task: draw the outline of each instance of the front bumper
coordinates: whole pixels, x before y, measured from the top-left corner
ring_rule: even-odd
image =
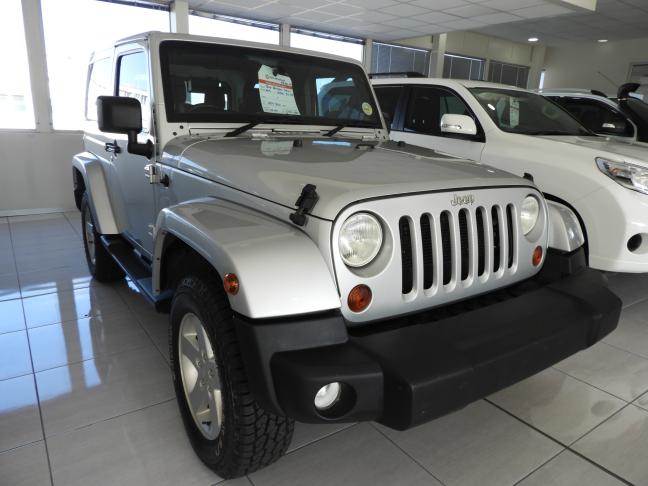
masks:
[[[406,429],[446,414],[536,373],[600,340],[616,327],[621,307],[621,301],[607,289],[605,277],[601,273],[584,267],[584,253],[580,250],[568,255],[550,254],[543,270],[537,277],[505,290],[443,308],[370,325],[349,331],[340,315],[336,313],[278,321],[255,321],[237,317],[237,330],[253,394],[265,408],[305,422],[339,422],[374,420],[396,429]],[[317,412],[313,399],[319,389],[330,381],[344,384],[339,402],[326,412]]]

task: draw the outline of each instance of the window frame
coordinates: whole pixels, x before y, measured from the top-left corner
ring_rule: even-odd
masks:
[[[151,132],[154,125],[153,110],[155,101],[154,97],[153,80],[152,71],[150,61],[150,53],[140,44],[124,44],[116,46],[113,58],[113,70],[112,74],[113,90],[113,96],[119,96],[119,90],[121,63],[122,57],[139,53],[144,53],[148,74],[148,82],[149,98],[147,114],[148,120],[148,126],[142,125],[142,133],[147,134]],[[142,123],[144,120],[144,108],[142,105]]]

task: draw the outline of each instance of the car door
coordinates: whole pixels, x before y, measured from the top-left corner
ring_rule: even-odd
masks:
[[[619,111],[604,103],[594,99],[589,99],[580,97],[564,96],[557,96],[550,98],[559,104],[583,124],[587,128],[593,132],[602,135],[619,137],[626,140],[635,138],[635,129],[631,121]]]
[[[437,86],[413,86],[409,93],[409,98],[406,104],[402,124],[402,129],[392,131],[392,139],[430,148],[440,152],[472,160],[479,161],[484,147],[485,140],[483,130],[474,114],[458,94],[448,88]],[[478,129],[478,135],[470,136],[442,133],[441,128],[441,119],[444,114],[454,114],[467,115],[474,119]]]
[[[156,214],[154,189],[145,174],[145,166],[152,162],[146,157],[129,153],[127,149],[127,136],[122,134],[111,134],[118,148],[113,158],[113,182],[119,190],[119,197],[122,202],[127,223],[127,237],[142,250],[151,255],[153,248],[153,230]],[[117,50],[115,95],[135,98],[139,100],[142,106],[142,131],[138,136],[138,142],[145,143],[149,139],[154,140],[150,137],[152,124],[151,92],[148,55],[141,47],[125,46]]]

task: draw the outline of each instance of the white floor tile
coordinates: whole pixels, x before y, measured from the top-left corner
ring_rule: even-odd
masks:
[[[0,301],[4,301],[9,300],[21,298],[18,278],[16,274],[6,274],[0,276]]]
[[[648,461],[646,461],[646,451],[648,447],[648,411],[629,405],[574,444],[573,448],[584,456],[633,484],[640,485],[648,485]]]
[[[220,478],[202,464],[193,451],[186,436],[175,400],[112,419],[78,430],[51,437],[48,441],[54,484],[69,486],[105,485],[208,486],[218,482]]]
[[[9,486],[51,486],[49,467],[44,442],[40,441],[35,443],[23,446],[0,454],[0,483]]]
[[[22,304],[21,300],[17,299],[16,300],[0,301],[0,334],[8,332],[11,332],[25,329],[25,323]]]
[[[389,441],[369,424],[365,423],[350,428],[294,452],[281,459],[276,463],[249,476],[255,486],[305,485],[314,486],[347,485],[397,485],[401,486],[418,485],[441,485],[435,479]]]
[[[631,305],[640,301],[648,299],[648,274],[630,274],[618,273],[608,275],[610,289],[618,295],[622,299],[624,307]]]
[[[626,402],[554,369],[548,369],[491,396],[489,399],[514,415],[564,444],[569,445],[624,406]]]
[[[80,319],[85,317],[96,316],[106,316],[128,311],[124,303],[113,287],[105,285],[99,285],[72,291],[65,291],[33,297],[23,299],[26,322],[28,328]]]
[[[4,380],[27,374],[32,374],[32,369],[28,339],[27,338],[27,332],[23,330],[4,334],[0,334],[0,380]]]
[[[42,429],[41,425],[33,374],[7,380],[0,381],[0,452],[43,439]]]
[[[47,251],[49,252],[36,252],[16,255],[16,264],[18,272],[21,276],[26,273],[53,269],[65,267],[87,267],[84,250],[82,245],[79,241],[79,244],[72,247]]]
[[[38,327],[29,330],[29,337],[35,371],[41,371],[98,357],[105,356],[139,348],[150,346],[151,342],[135,317],[131,312],[106,316],[86,318],[75,321]]]
[[[648,299],[627,307],[623,309],[620,320],[616,329],[603,340],[608,343],[614,346],[648,358]]]
[[[625,484],[596,466],[573,453],[566,450],[561,453],[555,458],[540,468],[523,481],[518,484],[520,486],[622,486]]]
[[[84,288],[91,286],[102,285],[92,278],[84,262],[82,265],[77,265],[73,267],[66,267],[35,271],[21,274],[19,276],[21,287],[21,294],[23,298],[52,293],[61,292]]]
[[[93,359],[36,373],[36,377],[45,431],[47,436],[88,425],[155,404],[174,397],[170,372],[167,365],[154,347],[150,345],[147,347]]]
[[[324,438],[339,432],[354,425],[353,423],[329,424],[314,424],[296,423],[293,437],[288,451],[290,452],[313,443]]]
[[[400,432],[385,428],[381,428],[396,444],[433,474],[446,485],[476,486],[489,485],[505,486],[514,484],[562,450],[562,447],[485,401],[479,401],[457,412],[404,432]]]
[[[559,363],[555,367],[568,374],[618,397],[628,402],[633,400],[648,390],[648,360],[604,343],[599,343],[594,346],[571,357]]]

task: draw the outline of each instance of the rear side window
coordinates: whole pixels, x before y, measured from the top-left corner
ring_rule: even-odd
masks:
[[[576,118],[586,127],[595,133],[599,133],[606,132],[616,127],[619,131],[618,135],[632,137],[634,130],[631,124],[627,123],[625,116],[605,104],[598,101],[576,97],[552,97],[551,99],[555,101],[562,106]]]
[[[118,79],[118,96],[129,97],[139,100],[142,106],[142,126],[148,129],[150,122],[150,96],[148,67],[146,55],[143,51],[130,54],[124,55],[119,58],[118,69],[119,74]]]
[[[112,63],[111,57],[95,61],[90,67],[90,74],[87,91],[86,110],[86,119],[96,121],[97,117],[96,101],[98,96],[107,95],[111,95],[113,91],[113,85],[111,77]]]
[[[381,110],[389,116],[392,124],[394,123],[396,116],[396,110],[404,90],[403,86],[385,86],[383,87],[377,86],[374,88],[378,98]]]

